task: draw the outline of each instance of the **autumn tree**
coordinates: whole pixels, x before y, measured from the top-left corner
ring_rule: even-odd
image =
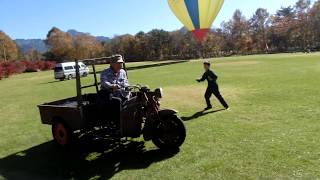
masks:
[[[35,49],[33,48],[28,51],[28,52],[24,54],[24,58],[27,60],[32,60],[30,61],[39,60],[43,59],[42,54]]]
[[[310,39],[312,39],[310,47],[320,49],[320,13],[320,0],[317,0],[309,10],[308,13],[309,18],[310,26],[308,31],[311,31],[311,35]]]
[[[199,47],[199,43],[194,37],[192,33],[188,32],[184,34],[184,37],[182,41],[182,46],[186,46],[182,48],[182,57],[186,58],[187,59],[200,58],[202,54],[200,51],[202,47]]]
[[[18,48],[15,42],[7,35],[2,31],[0,31],[0,61],[5,61],[16,60],[18,56]]]
[[[298,0],[298,1],[295,6],[296,20],[297,21],[295,25],[296,25],[295,30],[294,37],[295,45],[301,49],[305,50],[310,46],[312,39],[312,34],[311,27],[312,27],[310,19],[309,9],[311,4],[310,0]]]
[[[59,29],[55,27],[54,27],[48,32],[46,42],[48,46],[49,44],[49,53],[56,59],[54,60],[62,61],[66,59],[70,59],[74,58],[74,54],[73,39],[71,35],[62,31]]]
[[[136,60],[147,60],[147,52],[148,52],[150,47],[148,45],[148,41],[146,33],[145,33],[141,31],[135,35],[135,39],[136,43],[134,47],[135,55]]]
[[[81,59],[92,58],[102,56],[103,48],[102,44],[96,40],[96,38],[92,36],[86,34],[84,35],[80,35],[73,38],[73,45],[74,53],[73,57],[76,58]]]
[[[171,58],[175,59],[176,58],[182,58],[183,54],[181,52],[181,42],[183,41],[184,35],[180,30],[175,30],[177,31],[173,31],[169,33],[171,41],[170,46],[170,54]]]
[[[223,23],[223,30],[227,37],[226,41],[227,40],[230,47],[230,49],[236,53],[242,54],[252,50],[252,40],[249,33],[249,24],[245,17],[240,10],[236,10],[233,15],[232,19],[229,21],[225,23]]]
[[[283,7],[279,10],[277,12],[274,16],[270,17],[272,18],[272,24],[270,30],[270,34],[269,38],[271,39],[272,45],[273,47],[277,49],[277,51],[284,52],[284,51],[293,50],[289,47],[294,47],[292,44],[294,43],[293,39],[294,33],[294,27],[296,26],[295,22],[296,23],[295,19],[296,15],[293,7],[289,6],[290,7]]]
[[[217,57],[222,55],[223,48],[224,44],[224,41],[222,36],[220,36],[220,32],[210,32],[207,37],[203,43],[202,55],[204,58]]]
[[[122,54],[125,58],[129,60],[133,59],[137,56],[135,51],[136,49],[136,45],[137,45],[135,37],[131,35],[128,34],[124,35],[115,37],[110,43],[111,45],[110,51],[111,50],[110,54],[107,55],[118,54]]]

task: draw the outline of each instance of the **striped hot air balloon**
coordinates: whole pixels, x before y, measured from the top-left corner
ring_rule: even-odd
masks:
[[[218,14],[224,2],[224,0],[168,0],[169,5],[172,10],[177,17],[185,26],[188,30],[192,31],[197,40],[202,41],[203,41],[208,32],[209,32],[213,22]]]

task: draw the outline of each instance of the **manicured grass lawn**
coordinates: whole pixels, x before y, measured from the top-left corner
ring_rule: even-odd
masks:
[[[75,95],[75,81],[54,82],[52,72],[43,72],[18,75],[0,81],[0,178],[11,179],[89,179],[109,178],[120,179],[316,179],[320,177],[320,53],[313,54],[287,54],[235,57],[212,59],[214,69],[219,76],[219,82],[222,93],[231,106],[231,111],[211,111],[204,115],[196,114],[206,106],[203,97],[206,84],[199,84],[194,81],[202,74],[202,65],[200,61],[194,61],[171,65],[133,70],[129,71],[129,77],[132,84],[139,83],[148,85],[153,88],[160,86],[164,88],[165,97],[162,102],[162,106],[179,110],[179,115],[184,119],[187,130],[187,138],[179,153],[169,156],[157,150],[152,143],[148,142],[143,152],[138,152],[134,148],[114,151],[95,151],[94,147],[90,153],[79,153],[75,150],[65,152],[53,145],[51,134],[51,127],[41,124],[37,105],[42,103],[64,98]],[[215,110],[222,108],[213,97]],[[87,83],[91,82],[92,75],[82,80]],[[131,64],[135,66],[142,64]]]

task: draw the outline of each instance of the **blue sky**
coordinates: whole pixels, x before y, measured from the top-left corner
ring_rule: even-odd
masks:
[[[129,33],[134,34],[141,30],[145,32],[155,28],[167,30],[181,29],[182,25],[171,12],[167,4],[167,0],[24,0],[0,0],[0,30],[4,31],[12,38],[45,38],[48,31],[55,26],[65,31],[69,29],[75,29],[84,32],[88,32],[93,35],[101,35],[111,37],[117,35]],[[230,19],[233,13],[236,9],[240,9],[244,13],[246,17],[250,17],[258,7],[267,8],[271,14],[282,6],[294,5],[297,0],[225,0],[225,3],[221,11],[214,24],[215,27],[220,26],[222,21]]]

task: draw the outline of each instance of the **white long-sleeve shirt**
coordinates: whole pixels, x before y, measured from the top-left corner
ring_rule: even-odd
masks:
[[[101,74],[101,78],[100,76],[101,82],[101,88],[105,90],[111,90],[111,92],[113,92],[113,96],[118,97],[128,97],[130,94],[130,92],[126,91],[126,87],[130,86],[129,85],[128,79],[125,70],[122,69],[118,72],[120,73],[116,73],[111,69],[113,68],[107,68],[109,69],[105,69]],[[114,92],[112,91],[113,89],[112,90],[113,85],[118,85],[120,88]]]

